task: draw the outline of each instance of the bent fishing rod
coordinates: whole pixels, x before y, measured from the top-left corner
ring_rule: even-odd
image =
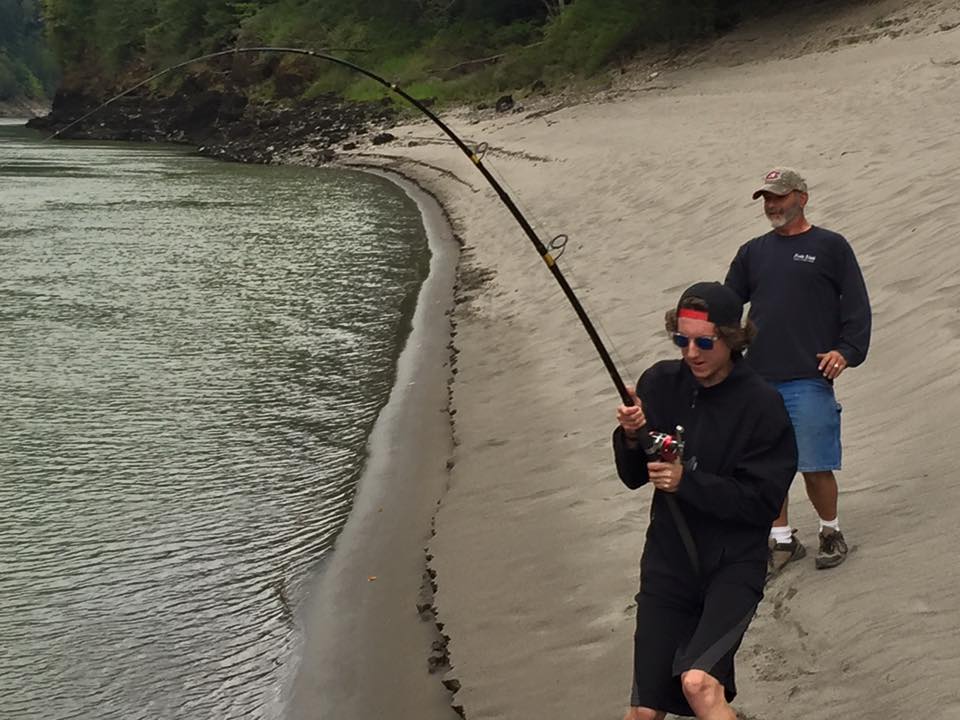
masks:
[[[559,235],[552,239],[549,249],[541,239],[510,196],[482,162],[487,148],[485,142],[473,150],[445,123],[425,105],[396,84],[363,67],[337,56],[302,48],[259,46],[231,49],[201,55],[164,68],[115,96],[53,133],[51,139],[59,136],[117,100],[170,73],[190,65],[213,59],[244,54],[285,54],[306,56],[345,67],[370,79],[396,94],[428,118],[468,157],[494,190],[529,239],[569,301],[605,367],[624,405],[633,406],[634,401],[592,321],[557,264],[557,260],[565,248],[567,236]],[[637,437],[648,458],[654,460],[674,461],[682,459],[683,442],[681,437],[682,429],[678,427],[677,438],[661,433],[644,432]],[[699,566],[696,549],[688,527],[672,494],[664,494],[694,569],[699,570]]]

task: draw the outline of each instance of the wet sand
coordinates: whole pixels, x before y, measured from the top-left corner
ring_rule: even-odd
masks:
[[[358,485],[353,508],[319,584],[299,614],[305,632],[304,651],[286,716],[292,720],[326,718],[394,718],[398,720],[456,720],[449,692],[441,683],[442,675],[428,673],[429,655],[443,656],[430,648],[440,637],[431,609],[432,591],[424,589],[427,546],[433,513],[448,481],[447,463],[452,451],[448,398],[450,374],[450,316],[458,248],[440,207],[413,183],[389,174],[421,207],[432,253],[429,276],[420,290],[411,333],[398,361],[397,380],[389,400],[376,421],[368,445],[368,465]]]

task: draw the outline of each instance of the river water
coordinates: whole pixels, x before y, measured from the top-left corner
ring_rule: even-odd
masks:
[[[394,382],[395,365],[430,257],[418,207],[386,179],[349,172],[223,164],[195,156],[180,148],[136,145],[45,142],[20,126],[0,124],[0,561],[0,718],[48,720],[279,718],[297,658],[299,637],[291,616],[343,525],[364,460],[367,435]]]

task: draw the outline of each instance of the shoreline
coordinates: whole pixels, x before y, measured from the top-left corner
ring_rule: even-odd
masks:
[[[449,687],[441,682],[446,663],[445,644],[433,614],[430,570],[425,548],[430,538],[433,515],[448,480],[448,464],[453,448],[448,390],[451,378],[451,317],[459,247],[439,203],[413,182],[395,173],[366,169],[397,184],[419,206],[431,251],[430,269],[418,296],[410,333],[398,360],[396,381],[389,400],[377,418],[368,441],[368,464],[359,482],[351,511],[327,564],[299,614],[304,627],[303,649],[287,710],[290,720],[314,720],[318,717],[390,717],[399,720],[456,720]],[[428,660],[437,673],[428,673]]]

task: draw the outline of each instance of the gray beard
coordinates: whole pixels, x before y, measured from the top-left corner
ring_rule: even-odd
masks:
[[[801,213],[797,210],[792,211],[787,211],[778,216],[767,215],[767,218],[773,228],[778,229],[784,227],[794,221]]]

